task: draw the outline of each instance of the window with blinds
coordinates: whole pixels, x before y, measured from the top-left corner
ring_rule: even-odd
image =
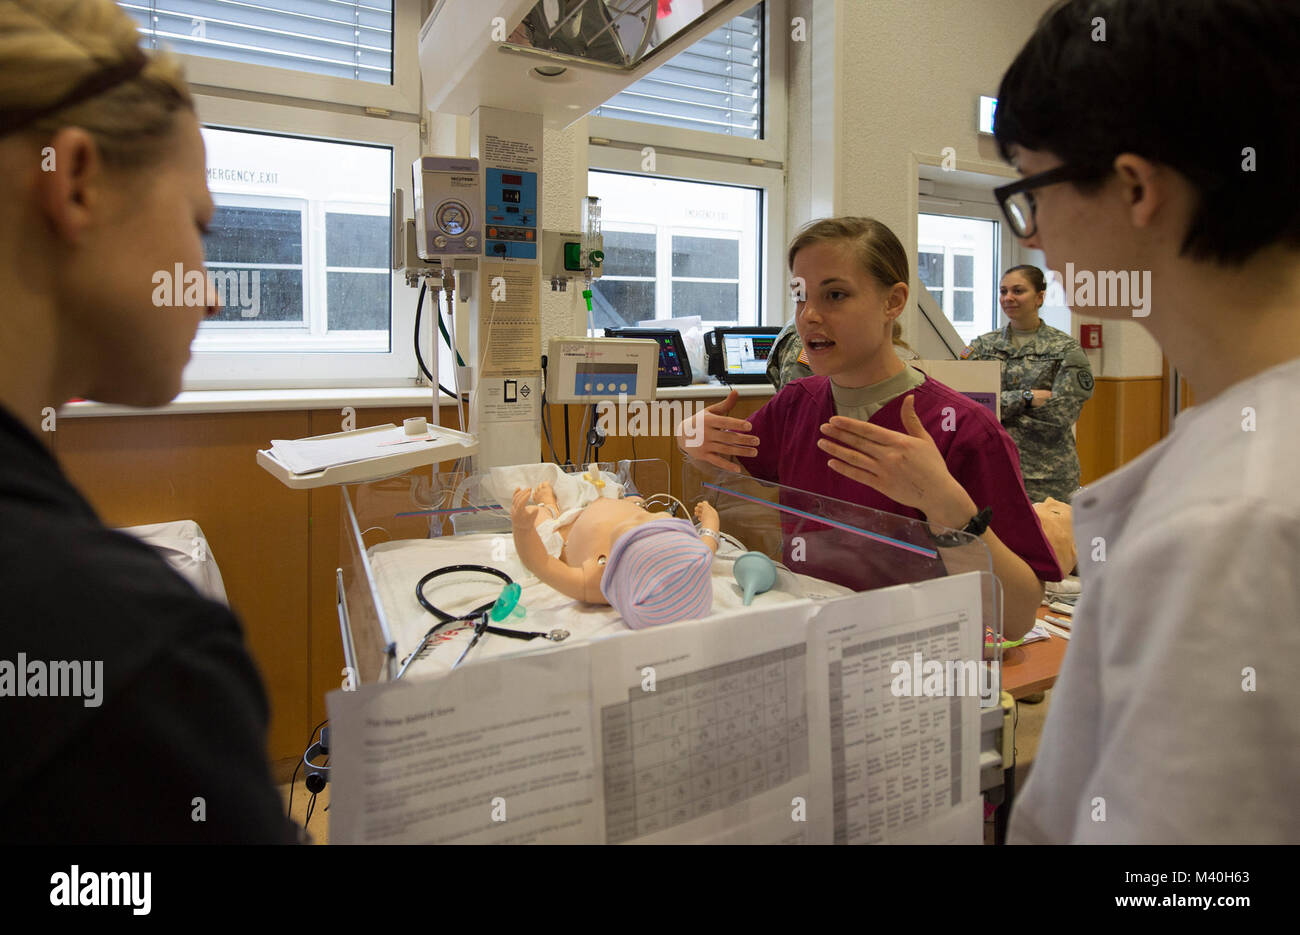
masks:
[[[119,5],[136,20],[152,48],[166,47],[176,52],[234,62],[271,66],[316,74],[390,85],[393,79],[393,0],[277,0],[273,3],[256,0],[119,0]]]
[[[761,3],[698,42],[591,112],[596,115],[756,139],[762,138],[764,52],[763,31],[763,7]]]

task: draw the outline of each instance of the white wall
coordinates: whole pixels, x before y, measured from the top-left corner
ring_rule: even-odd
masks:
[[[811,218],[836,214],[865,214],[889,224],[907,248],[913,273],[916,265],[918,164],[940,165],[946,147],[952,147],[959,170],[1014,177],[1014,173],[1001,159],[992,138],[976,132],[978,96],[996,94],[1002,74],[1032,32],[1048,0],[793,0],[789,15],[806,17],[810,27],[808,43],[789,42],[787,236]],[[1160,349],[1137,323],[1108,321],[1104,328],[1105,350],[1090,353],[1097,376],[1152,376],[1161,373]],[[913,302],[902,319],[906,339],[928,336]],[[1077,337],[1079,323],[1094,320],[1075,315],[1072,330]]]

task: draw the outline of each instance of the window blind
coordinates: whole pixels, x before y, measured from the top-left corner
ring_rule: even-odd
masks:
[[[278,0],[274,4],[255,0],[120,0],[119,5],[138,22],[151,47],[166,47],[176,52],[242,63],[264,65],[383,84],[392,84],[393,22],[392,0]]]
[[[593,111],[596,115],[718,133],[754,139],[761,138],[763,105],[763,7],[762,3],[700,40]]]

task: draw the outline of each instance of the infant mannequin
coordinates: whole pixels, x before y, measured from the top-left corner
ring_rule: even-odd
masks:
[[[524,566],[546,584],[565,595],[588,603],[612,605],[633,629],[708,615],[712,606],[711,566],[718,539],[697,533],[688,521],[646,511],[639,498],[613,499],[604,497],[589,504],[572,522],[558,530],[564,544],[558,558],[547,552],[537,527],[559,513],[552,486],[543,482],[534,489],[517,487],[513,496],[511,515],[515,547]],[[694,511],[703,528],[716,535],[720,526],[717,512],[709,503],[701,502]]]
[[[1077,556],[1072,527],[1072,505],[1048,497],[1044,502],[1033,504],[1045,534],[1055,553],[1062,575],[1070,575],[1077,565]]]

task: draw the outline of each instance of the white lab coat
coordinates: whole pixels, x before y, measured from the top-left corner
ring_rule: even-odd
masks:
[[[1215,398],[1179,414],[1171,437],[1073,498],[1075,531],[1083,587],[1071,641],[1029,780],[1013,808],[1009,838],[1013,843],[1300,842],[1300,552],[1300,360],[1293,360],[1231,387]]]

